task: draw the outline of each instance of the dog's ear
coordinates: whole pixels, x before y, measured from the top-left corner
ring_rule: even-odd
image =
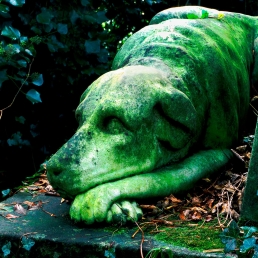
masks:
[[[161,146],[169,151],[174,152],[186,148],[188,149],[193,143],[196,139],[198,128],[197,117],[197,113],[195,108],[189,98],[183,93],[177,90],[174,90],[170,93],[165,93],[161,95],[163,95],[155,105],[153,109],[155,119],[155,123],[153,124],[156,137]]]

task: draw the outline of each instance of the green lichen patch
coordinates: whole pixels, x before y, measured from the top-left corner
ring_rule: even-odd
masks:
[[[207,223],[199,222],[195,224],[191,223],[184,223],[179,226],[173,227],[160,227],[159,229],[160,233],[157,233],[154,238],[159,241],[162,241],[171,245],[182,247],[185,247],[191,250],[199,251],[203,252],[204,251],[216,249],[221,249],[222,252],[224,247],[220,240],[219,235],[221,233],[221,229],[217,227],[217,222],[211,222]]]

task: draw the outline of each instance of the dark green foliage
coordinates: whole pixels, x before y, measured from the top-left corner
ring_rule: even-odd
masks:
[[[149,258],[155,258],[159,257],[164,258],[173,258],[173,254],[171,249],[167,247],[161,247],[159,248],[155,248],[149,251],[147,255],[146,254],[146,258],[148,257]]]
[[[252,235],[258,231],[258,228],[251,226],[252,227],[244,226],[239,228],[236,222],[232,221],[229,226],[228,228],[224,229],[224,230],[220,235],[220,237],[222,242],[225,246],[224,250],[226,254],[227,253],[234,251],[238,248],[239,248],[240,253],[244,253],[245,254],[250,251],[252,252],[252,258],[257,258],[258,256],[258,245],[256,242],[256,238]],[[240,233],[242,229],[243,233],[244,234],[240,234]]]
[[[0,189],[10,188],[8,184],[15,179],[19,180],[26,176],[37,171],[39,164],[57,150],[75,132],[77,125],[74,118],[74,112],[83,91],[98,77],[110,69],[112,61],[117,50],[130,35],[146,25],[157,12],[173,6],[185,5],[186,1],[174,0],[131,0],[127,1],[91,0],[73,0],[68,2],[59,0],[36,1],[28,0],[5,0],[0,3],[0,43],[0,110],[10,106],[21,85],[21,90],[11,107],[3,111],[0,123]],[[245,12],[244,6],[237,0],[229,6],[222,5],[219,1],[202,0],[201,4],[208,7],[219,8],[224,10]],[[256,8],[256,1],[251,1],[246,10],[251,12],[250,6]],[[192,1],[195,6],[199,1]],[[201,18],[206,18],[204,13]]]
[[[227,253],[236,249],[237,245],[237,237],[239,236],[240,230],[236,222],[234,221],[232,221],[229,227],[225,229],[224,230],[220,235],[221,240],[224,245],[225,243],[225,249],[224,249],[226,253]]]

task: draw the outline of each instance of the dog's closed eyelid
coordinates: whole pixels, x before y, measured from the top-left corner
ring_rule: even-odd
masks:
[[[128,130],[126,126],[122,120],[115,116],[110,116],[105,118],[104,117],[102,125],[105,131],[111,134],[120,134],[126,132]]]

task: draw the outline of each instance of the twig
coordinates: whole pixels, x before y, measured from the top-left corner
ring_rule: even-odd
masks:
[[[142,237],[140,246],[140,250],[141,258],[144,258],[143,253],[143,249],[142,251],[143,247],[144,237],[144,233],[142,229],[139,225],[134,219],[134,218],[131,217],[128,213],[124,212],[124,211],[120,205],[116,204],[119,209],[121,209],[122,213],[126,214],[125,215],[130,217],[134,222],[137,226],[139,230],[139,231],[137,231],[134,235],[138,234],[137,233],[137,232],[141,231]]]
[[[144,235],[144,233],[142,229],[138,224],[136,221],[134,221],[137,226],[141,232],[142,236],[140,247],[140,250],[141,258],[144,258],[142,249],[143,249]]]
[[[26,233],[21,236],[20,239],[25,236],[27,236],[33,234],[37,234],[39,232],[28,232],[30,233]]]
[[[25,79],[18,90],[13,99],[11,103],[6,107],[0,110],[0,120],[2,117],[3,111],[11,107],[16,99],[17,96],[21,90],[23,86],[28,79],[30,75],[31,67],[34,60],[33,58],[32,61],[29,66],[29,70],[27,75]]]
[[[220,222],[219,215],[219,210],[217,207],[217,218],[219,225],[219,226],[221,229],[225,226]]]
[[[47,211],[45,211],[41,206],[41,210],[46,213],[52,217],[58,217],[56,215]]]
[[[256,108],[250,103],[249,105],[253,108],[253,111],[256,116],[258,116],[258,112]]]

